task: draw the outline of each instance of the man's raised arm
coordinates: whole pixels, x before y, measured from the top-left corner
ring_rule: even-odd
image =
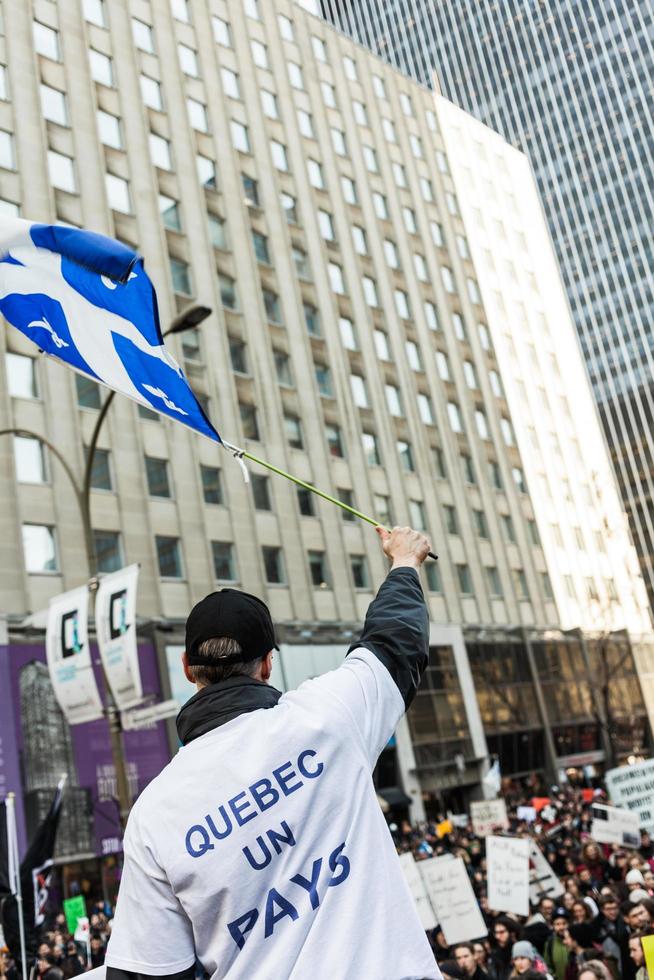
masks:
[[[430,542],[425,536],[409,528],[394,528],[391,533],[378,526],[377,531],[381,539],[383,551],[393,561],[390,572],[368,610],[361,638],[350,647],[349,653],[362,647],[368,650],[385,666],[399,690],[406,708],[411,704],[428,663],[429,643],[429,618],[419,578],[418,569],[430,551]]]

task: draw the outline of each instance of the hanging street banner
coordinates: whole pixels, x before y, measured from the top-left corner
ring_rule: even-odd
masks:
[[[418,862],[416,866],[421,874],[428,896],[448,945],[473,940],[487,935],[487,929],[474,893],[463,859],[444,856]]]
[[[83,586],[50,599],[46,639],[46,651],[48,668],[56,699],[68,723],[75,725],[103,718],[103,708],[94,675],[88,638],[88,588]]]
[[[143,698],[138,656],[136,628],[136,603],[139,569],[139,564],[134,564],[101,577],[95,600],[95,617],[98,646],[108,682],[117,706],[121,711],[139,704]]]
[[[654,759],[650,759],[643,762],[619,767],[608,771],[605,775],[607,790],[612,803],[616,806],[623,808],[638,815],[639,827],[654,835]]]
[[[470,812],[474,834],[479,837],[485,837],[497,830],[509,830],[509,825],[506,807],[504,799],[480,801],[470,802]]]
[[[488,905],[493,911],[514,913],[520,916],[527,916],[529,912],[529,838],[489,836],[486,840],[487,872],[488,878]]]

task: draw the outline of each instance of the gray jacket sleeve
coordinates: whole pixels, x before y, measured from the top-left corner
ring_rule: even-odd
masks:
[[[406,567],[400,567],[390,572],[368,610],[360,639],[351,646],[347,653],[362,647],[370,651],[387,669],[398,688],[407,709],[412,702],[429,659],[429,618],[417,570]]]

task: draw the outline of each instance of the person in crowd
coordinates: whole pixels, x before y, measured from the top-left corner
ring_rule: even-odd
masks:
[[[488,965],[488,973],[491,980],[508,980],[512,972],[512,949],[514,944],[519,938],[520,927],[518,923],[507,916],[499,915],[493,924],[492,943]]]
[[[475,957],[473,944],[468,942],[455,945],[452,950],[457,964],[464,973],[467,980],[488,980],[488,973],[478,965]]]
[[[615,980],[606,964],[598,959],[592,959],[584,962],[580,967],[578,980]]]
[[[629,939],[629,929],[620,911],[620,907],[616,897],[610,893],[600,898],[600,913],[592,924],[595,931],[596,940],[600,943],[605,955],[613,957],[619,965],[620,976],[626,979],[631,977],[628,943]]]
[[[552,915],[552,934],[546,942],[544,950],[544,959],[555,980],[565,980],[566,971],[568,963],[569,953],[568,947],[564,941],[567,932],[569,919],[567,911],[562,907],[558,907]]]
[[[563,940],[568,949],[569,956],[564,980],[579,980],[580,967],[584,960],[584,950],[592,951],[592,955],[588,958],[592,959],[597,953],[593,946],[593,929],[588,923],[570,923]]]
[[[539,956],[531,943],[527,940],[521,940],[513,944],[511,953],[512,965],[511,978],[521,978],[530,971],[536,972],[541,978],[541,980],[552,980],[551,975],[547,972],[545,964]]]
[[[642,937],[648,934],[647,930],[640,932],[635,932],[629,939],[629,953],[634,969],[634,975],[637,980],[646,980],[646,976],[645,957],[641,941]]]
[[[480,940],[473,943],[473,950],[476,962],[479,968],[487,974],[488,952],[487,944],[483,941]]]

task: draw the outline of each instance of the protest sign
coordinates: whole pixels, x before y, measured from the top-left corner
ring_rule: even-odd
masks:
[[[453,827],[452,822],[448,819],[447,819],[437,824],[436,829],[437,837],[442,838],[447,835],[453,833]]]
[[[471,803],[470,809],[474,833],[478,836],[484,837],[496,830],[507,830],[509,826],[505,801],[501,799],[486,801],[476,801]]]
[[[536,820],[537,812],[535,808],[531,806],[518,806],[517,811],[517,816],[518,820],[524,821],[531,823]]]
[[[645,829],[650,833],[654,833],[654,758],[634,765],[622,766],[608,771],[605,776],[607,790],[612,803],[617,806],[638,814],[640,828]]]
[[[487,930],[462,858],[438,857],[419,862],[417,866],[422,877],[428,896],[435,911],[437,920],[449,945],[474,939],[487,935]]]
[[[74,933],[77,927],[78,921],[86,916],[86,909],[84,896],[78,895],[63,901],[63,908],[69,933]]]
[[[640,844],[640,824],[638,814],[622,808],[608,806],[601,804],[593,804],[591,808],[591,815],[593,819],[591,833],[593,840],[599,843],[616,844],[626,847],[638,848]]]
[[[527,916],[529,912],[529,840],[525,838],[490,836],[486,839],[487,872],[488,880],[488,905],[493,911],[510,912],[522,916]]]
[[[448,811],[448,818],[454,826],[460,829],[466,829],[469,822],[469,818],[468,814],[464,813],[460,814],[455,814]]]
[[[415,904],[422,926],[426,931],[435,928],[437,924],[436,917],[419,870],[421,862],[415,862],[412,853],[408,852],[400,855],[399,859],[408,886]]]
[[[536,905],[543,897],[556,898],[564,894],[564,888],[547,860],[534,841],[530,841],[529,861],[530,865],[530,884],[529,891],[531,904]]]
[[[654,935],[650,935],[641,937],[641,943],[645,958],[646,972],[648,976],[654,976],[654,949]]]

